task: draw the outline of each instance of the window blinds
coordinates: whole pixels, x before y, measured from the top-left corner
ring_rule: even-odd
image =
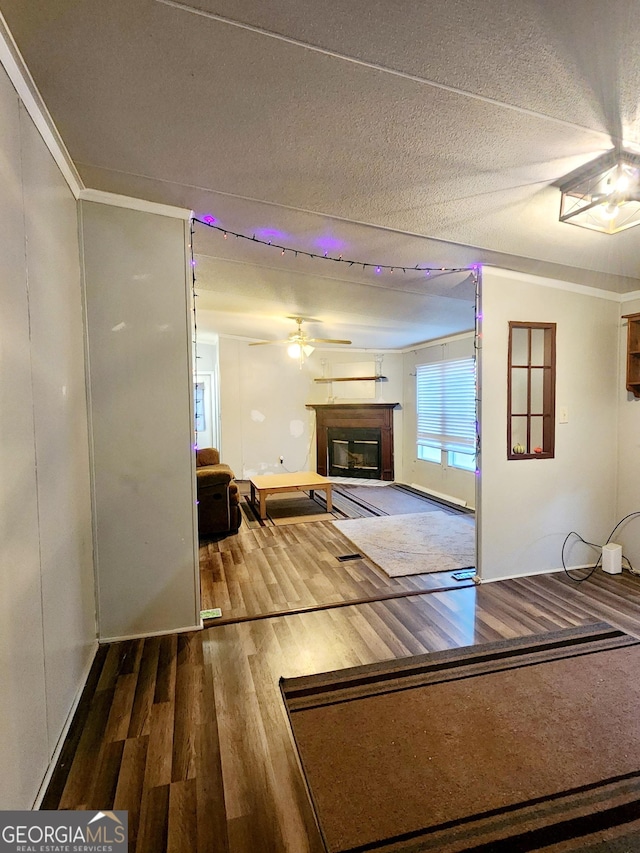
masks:
[[[438,447],[444,450],[470,453],[476,450],[475,358],[465,358],[417,365],[417,443],[425,446]]]

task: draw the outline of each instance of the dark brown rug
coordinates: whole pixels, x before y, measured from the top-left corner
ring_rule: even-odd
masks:
[[[301,764],[326,849],[332,853],[419,851],[497,853],[588,851],[592,853],[640,851],[640,641],[602,622],[553,633],[452,650],[307,677],[280,680]]]
[[[461,511],[456,509],[451,509],[441,503],[431,500],[427,497],[406,490],[393,484],[386,486],[355,486],[342,483],[333,487],[334,495],[341,494],[368,510],[367,514],[376,515],[382,514],[387,515],[406,514],[424,512],[442,511],[456,513]]]
[[[324,501],[320,502],[317,497],[311,498],[305,493],[301,492],[293,495],[287,493],[280,495],[270,495],[266,503],[267,519],[260,520],[258,510],[251,504],[249,496],[244,496],[240,506],[249,527],[270,526],[276,526],[309,522],[331,520],[343,517],[336,512],[327,513]]]

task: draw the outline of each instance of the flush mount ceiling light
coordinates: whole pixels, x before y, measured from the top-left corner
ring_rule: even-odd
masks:
[[[560,186],[561,196],[560,221],[609,234],[613,234],[640,224],[640,155],[620,150],[613,150],[600,157],[576,173]]]

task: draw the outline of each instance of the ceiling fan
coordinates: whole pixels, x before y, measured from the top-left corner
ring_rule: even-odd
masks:
[[[349,340],[335,339],[328,339],[309,337],[302,329],[302,324],[305,318],[295,317],[290,317],[296,322],[297,326],[296,331],[292,332],[287,339],[272,341],[262,341],[250,343],[249,346],[253,346],[275,344],[288,344],[287,351],[290,357],[299,359],[301,364],[305,356],[309,356],[315,348],[310,344],[321,343],[343,345],[349,345],[353,342]]]
[[[253,347],[259,347],[268,344],[288,344],[291,346],[307,347],[311,344],[339,344],[348,345],[352,341],[344,341],[333,338],[310,338],[307,333],[302,331],[302,325],[304,322],[305,317],[290,317],[289,320],[295,320],[298,326],[295,332],[291,332],[288,338],[280,341],[255,341],[248,346]]]

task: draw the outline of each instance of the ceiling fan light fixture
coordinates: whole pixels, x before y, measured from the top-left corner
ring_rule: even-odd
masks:
[[[301,369],[305,359],[307,358],[316,350],[310,343],[318,343],[336,345],[351,345],[351,340],[341,339],[321,338],[309,337],[302,329],[303,318],[295,318],[297,326],[296,331],[291,333],[288,339],[275,341],[259,341],[249,343],[249,346],[259,346],[267,344],[287,344],[287,355],[294,360],[298,360]]]
[[[640,224],[640,155],[622,150],[613,150],[598,158],[575,174],[560,186],[561,196],[560,221],[609,234],[613,234]]]
[[[619,210],[619,206],[614,202],[610,202],[602,206],[602,208],[599,212],[603,219],[611,220],[616,218],[618,214]]]
[[[292,342],[287,348],[287,353],[290,358],[298,360],[301,369],[305,359],[305,358],[310,356],[314,351],[315,348],[302,342]]]

